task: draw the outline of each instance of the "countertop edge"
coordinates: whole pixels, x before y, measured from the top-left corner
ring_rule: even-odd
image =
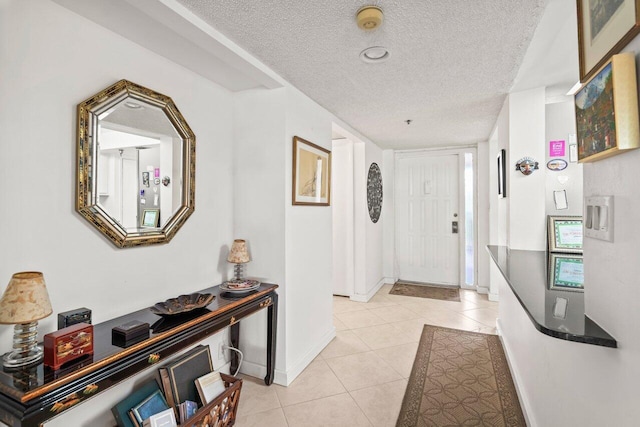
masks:
[[[580,335],[554,330],[549,328],[544,325],[540,324],[530,312],[528,308],[512,285],[509,276],[503,270],[497,258],[497,255],[492,248],[497,249],[502,246],[494,245],[487,245],[486,248],[490,255],[492,260],[502,275],[511,290],[536,329],[540,332],[551,337],[568,341],[576,342],[613,348],[617,348],[617,342],[613,337],[609,338],[601,337],[590,335]],[[607,332],[585,314],[585,324],[589,324],[593,327],[597,328],[602,334],[610,336]],[[508,252],[511,249],[506,248]]]

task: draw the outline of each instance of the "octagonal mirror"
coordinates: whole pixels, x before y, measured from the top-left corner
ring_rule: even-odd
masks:
[[[77,136],[77,211],[118,247],[168,243],[194,210],[195,188],[195,136],[171,98],[126,80],[121,80],[79,104],[77,110],[78,127]]]

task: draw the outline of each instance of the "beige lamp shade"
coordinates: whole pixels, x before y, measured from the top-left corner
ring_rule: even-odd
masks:
[[[235,264],[246,263],[250,261],[249,253],[247,249],[245,240],[235,239],[233,244],[228,256],[227,261],[231,263],[237,263]]]
[[[20,272],[13,275],[0,301],[0,324],[21,324],[28,323],[42,319],[48,316],[53,312],[42,272]]]

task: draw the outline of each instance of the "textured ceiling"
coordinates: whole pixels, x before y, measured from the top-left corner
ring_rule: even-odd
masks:
[[[401,149],[470,144],[488,139],[504,100],[512,85],[548,0],[377,0],[370,2],[342,0],[254,1],[222,0],[178,0],[183,5],[252,54],[310,97],[381,147]],[[381,27],[370,32],[360,31],[355,22],[356,11],[368,3],[383,8],[385,19]],[[390,57],[386,62],[375,64],[363,63],[358,56],[362,50],[375,44],[389,48]]]

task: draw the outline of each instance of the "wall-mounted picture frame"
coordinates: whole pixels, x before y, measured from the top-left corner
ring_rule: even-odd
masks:
[[[583,218],[580,216],[548,216],[547,220],[548,232],[548,242],[549,252],[554,253],[566,253],[583,254]]]
[[[575,107],[577,134],[578,158],[580,163],[600,160],[636,148],[640,147],[640,127],[638,113],[638,101],[635,60],[635,54],[630,52],[613,56],[575,95]]]
[[[595,74],[611,56],[621,51],[640,31],[640,0],[577,0],[578,40],[579,47],[580,81],[585,82],[595,75]]]
[[[330,206],[331,168],[331,152],[319,146],[297,136],[293,136],[293,143],[292,204],[297,205],[320,206]]]
[[[498,193],[499,198],[507,198],[506,177],[506,149],[501,149],[497,157],[497,171]]]
[[[160,209],[144,209],[142,214],[141,221],[141,227],[158,227],[160,218]]]
[[[584,277],[583,256],[579,254],[559,254],[551,253],[549,256],[549,289],[554,290],[580,292],[584,292]]]

